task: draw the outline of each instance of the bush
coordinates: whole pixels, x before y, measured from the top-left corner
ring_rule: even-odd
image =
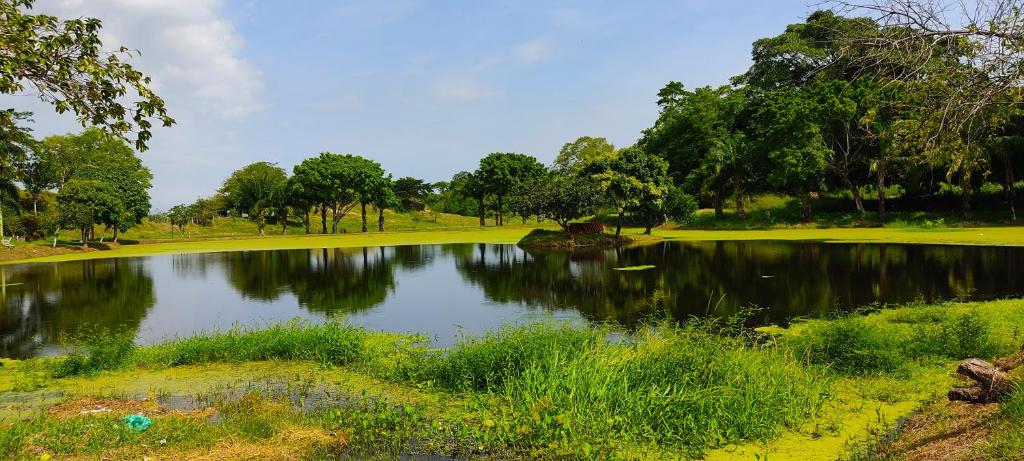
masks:
[[[567,228],[567,232],[571,234],[585,234],[604,233],[604,224],[600,222],[585,222],[583,223],[570,223]]]
[[[85,327],[74,337],[63,341],[71,350],[67,356],[55,362],[51,370],[53,377],[62,377],[78,375],[88,375],[99,371],[117,369],[125,366],[134,349],[134,335],[130,333],[112,333],[105,329],[93,329],[89,327]]]
[[[711,447],[774,436],[786,427],[795,427],[816,411],[828,396],[829,381],[820,374],[803,367],[780,349],[768,348],[754,349],[741,339],[720,336],[697,326],[679,327],[665,323],[640,330],[635,336],[621,337],[609,330],[545,324],[511,328],[459,343],[449,351],[427,353],[412,362],[407,379],[430,382],[452,390],[487,392],[493,399],[481,398],[480,417],[489,428],[483,436],[491,443],[527,453],[534,457],[578,456],[583,444],[598,452],[607,452],[624,443],[655,444],[681,449],[696,457]]]

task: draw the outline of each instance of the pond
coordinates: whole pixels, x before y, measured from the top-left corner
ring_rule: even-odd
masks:
[[[634,325],[653,313],[684,319],[693,316],[728,316],[752,306],[760,308],[749,321],[754,324],[783,323],[794,317],[820,316],[873,303],[902,303],[915,300],[984,299],[1024,295],[1024,248],[883,244],[852,244],[809,242],[742,241],[668,242],[644,246],[570,253],[525,251],[511,245],[468,244],[237,252],[25,264],[0,267],[0,356],[18,358],[60,353],[59,340],[86,325],[134,332],[140,344],[238,325],[256,326],[297,318],[319,321],[338,314],[372,330],[426,333],[436,345],[450,345],[462,334],[475,334],[504,324],[550,318]],[[616,270],[631,266],[642,270]]]

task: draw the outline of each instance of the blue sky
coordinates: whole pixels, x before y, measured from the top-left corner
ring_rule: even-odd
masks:
[[[38,9],[63,16],[90,15],[104,20],[108,45],[123,43],[143,51],[136,64],[152,76],[179,126],[156,131],[152,149],[141,155],[155,174],[154,207],[162,208],[212,193],[232,170],[253,161],[268,160],[290,169],[296,162],[323,151],[361,154],[382,163],[395,177],[410,175],[433,181],[443,180],[460,170],[474,169],[479,157],[494,151],[523,152],[549,163],[562,144],[583,135],[604,136],[618,146],[627,146],[656,118],[655,93],[669,80],[680,80],[688,87],[722,84],[749,66],[750,44],[758,38],[779,34],[787,24],[802,21],[813,8],[808,0],[719,0],[604,2],[365,1],[39,0]],[[6,98],[10,106],[37,111],[35,130],[39,136],[76,130],[73,120],[57,116],[24,96]]]

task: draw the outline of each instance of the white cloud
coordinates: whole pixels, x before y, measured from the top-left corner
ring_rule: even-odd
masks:
[[[262,75],[252,64],[240,56],[244,41],[232,24],[220,16],[221,0],[64,0],[53,3],[42,2],[37,6],[41,11],[63,17],[97,17],[103,21],[103,37],[105,45],[112,47],[123,45],[142,51],[142,55],[133,59],[133,63],[153,78],[153,85],[167,102],[173,117],[184,110],[197,112],[202,115],[235,116],[247,114],[260,109],[263,90]]]
[[[433,91],[434,96],[442,101],[469,102],[499,97],[503,94],[500,90],[494,88],[471,75],[446,75],[440,77],[434,82]]]
[[[537,39],[525,42],[517,46],[515,52],[516,56],[523,62],[528,63],[538,62],[544,59],[549,55],[550,49],[550,44],[548,40],[544,39]]]

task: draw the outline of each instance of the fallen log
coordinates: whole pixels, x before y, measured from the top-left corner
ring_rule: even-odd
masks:
[[[973,358],[961,361],[956,372],[963,377],[975,381],[975,385],[968,387],[957,387],[949,391],[948,396],[949,400],[983,404],[992,403],[997,403],[1011,391],[1015,385],[1014,380],[1005,372],[1009,370],[977,358]]]

